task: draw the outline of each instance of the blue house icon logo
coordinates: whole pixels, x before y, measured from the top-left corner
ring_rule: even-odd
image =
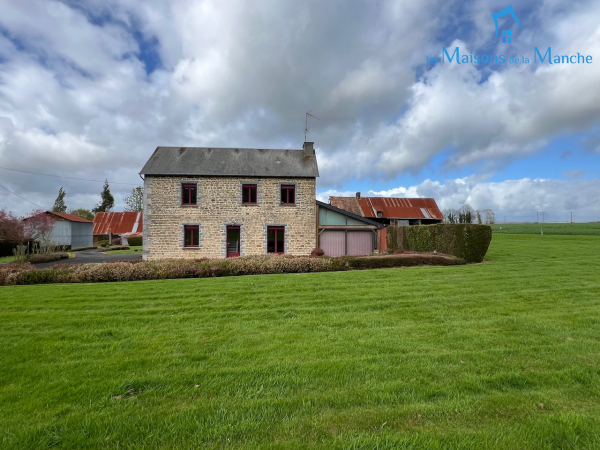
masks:
[[[510,14],[517,24],[522,28],[523,28],[518,19],[513,9],[512,5],[509,5],[508,7],[501,11],[492,15],[495,24],[496,32],[495,36],[495,40],[497,39],[499,26],[498,19],[507,15]],[[512,30],[502,30],[502,43],[511,43],[512,35]]]

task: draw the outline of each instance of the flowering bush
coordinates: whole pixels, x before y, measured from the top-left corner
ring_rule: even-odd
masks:
[[[464,260],[437,255],[392,255],[376,257],[356,257],[348,256],[336,258],[324,257],[320,258],[298,257],[283,255],[263,255],[215,260],[203,259],[195,260],[179,259],[151,261],[125,261],[95,264],[67,264],[45,269],[36,269],[28,264],[6,264],[0,266],[0,285],[21,285],[51,283],[71,283],[102,282],[213,277],[247,275],[320,272],[410,266],[426,264],[431,265],[448,265],[465,264]]]
[[[121,245],[121,238],[119,237],[117,238],[113,238],[112,243],[114,245]]]
[[[69,258],[68,253],[50,253],[46,254],[37,254],[29,255],[27,259],[30,263],[34,264],[41,263],[56,261],[61,259],[65,259]]]

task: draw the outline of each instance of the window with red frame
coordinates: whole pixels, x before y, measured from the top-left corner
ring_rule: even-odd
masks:
[[[284,254],[284,227],[267,227],[267,253],[271,253]]]
[[[184,228],[184,247],[199,247],[199,226],[187,225]]]
[[[182,184],[182,198],[181,205],[197,205],[197,184]]]
[[[242,204],[257,204],[257,186],[248,184],[249,185],[243,185],[242,188]]]
[[[287,205],[291,205],[295,204],[295,185],[282,185],[281,188],[281,204]]]

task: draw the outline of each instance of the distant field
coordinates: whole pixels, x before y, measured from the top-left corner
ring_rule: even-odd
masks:
[[[270,448],[459,450],[488,449],[599,449],[600,441],[600,236],[547,236],[494,234],[487,263],[452,267],[424,267],[348,272],[257,276],[120,283],[0,287],[0,449],[165,449]]]
[[[495,224],[491,226],[494,233],[513,234],[540,234],[542,225],[544,234],[553,235],[593,235],[600,236],[600,223],[548,223],[544,224],[536,223],[519,223],[517,224]]]

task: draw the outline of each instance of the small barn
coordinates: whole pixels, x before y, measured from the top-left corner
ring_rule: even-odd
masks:
[[[350,212],[316,200],[318,221],[317,228],[317,245],[324,251],[326,256],[361,255],[368,255],[379,249],[383,248],[381,238],[386,235],[382,224]]]
[[[93,223],[86,219],[76,215],[49,211],[45,213],[50,216],[55,220],[51,237],[51,242],[55,245],[68,246],[72,249],[92,247],[92,237]]]
[[[122,243],[126,245],[128,239],[137,237],[141,239],[143,226],[143,212],[100,212],[95,215],[93,223],[93,242],[95,246],[100,241],[106,240],[108,241],[118,237],[122,238]]]

